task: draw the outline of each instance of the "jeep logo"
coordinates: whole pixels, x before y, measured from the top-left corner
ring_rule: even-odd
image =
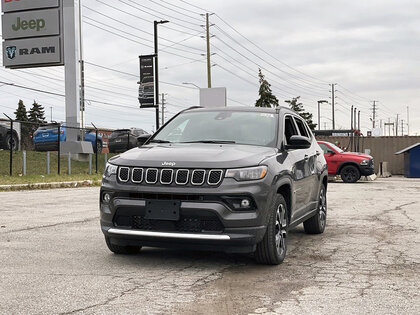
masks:
[[[168,166],[172,167],[176,165],[176,163],[174,162],[164,162],[163,161],[162,166]]]
[[[12,29],[15,31],[19,31],[20,29],[24,30],[31,29],[36,29],[36,31],[39,31],[44,28],[46,24],[44,19],[34,19],[27,21],[29,20],[21,20],[20,16],[19,18],[18,16],[16,23],[12,25]]]

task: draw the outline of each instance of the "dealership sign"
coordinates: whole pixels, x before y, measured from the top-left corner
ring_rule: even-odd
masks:
[[[45,66],[63,65],[62,8],[62,0],[2,0],[2,8],[3,12],[2,21],[3,51],[3,66],[10,68],[21,68]]]
[[[139,97],[138,97],[140,104],[140,108],[145,108],[156,107],[155,102],[155,93],[154,64],[156,55],[149,55],[145,56],[140,56],[140,70],[139,93]]]

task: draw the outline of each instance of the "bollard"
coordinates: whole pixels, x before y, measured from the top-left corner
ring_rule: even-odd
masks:
[[[25,177],[26,173],[26,150],[25,150],[21,153],[23,153],[22,158],[23,156],[23,174]]]
[[[71,153],[68,153],[68,175],[71,175]]]
[[[46,167],[47,176],[48,175],[50,175],[50,153],[51,152],[47,151]]]
[[[92,154],[89,154],[89,175],[93,174],[92,173]]]

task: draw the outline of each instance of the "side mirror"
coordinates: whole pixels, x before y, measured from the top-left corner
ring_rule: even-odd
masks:
[[[148,134],[144,134],[137,137],[137,145],[140,146],[141,146],[152,136]]]
[[[336,153],[336,152],[332,150],[328,150],[327,153],[330,154],[335,155]]]
[[[287,145],[286,144],[286,149],[306,149],[310,147],[311,147],[311,141],[309,138],[302,136],[294,135],[290,137],[290,138]]]

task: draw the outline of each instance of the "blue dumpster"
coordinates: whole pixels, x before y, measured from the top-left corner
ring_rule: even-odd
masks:
[[[397,154],[395,155],[404,154],[404,175],[405,177],[414,178],[420,178],[420,143],[417,143],[402,150],[394,154]]]

